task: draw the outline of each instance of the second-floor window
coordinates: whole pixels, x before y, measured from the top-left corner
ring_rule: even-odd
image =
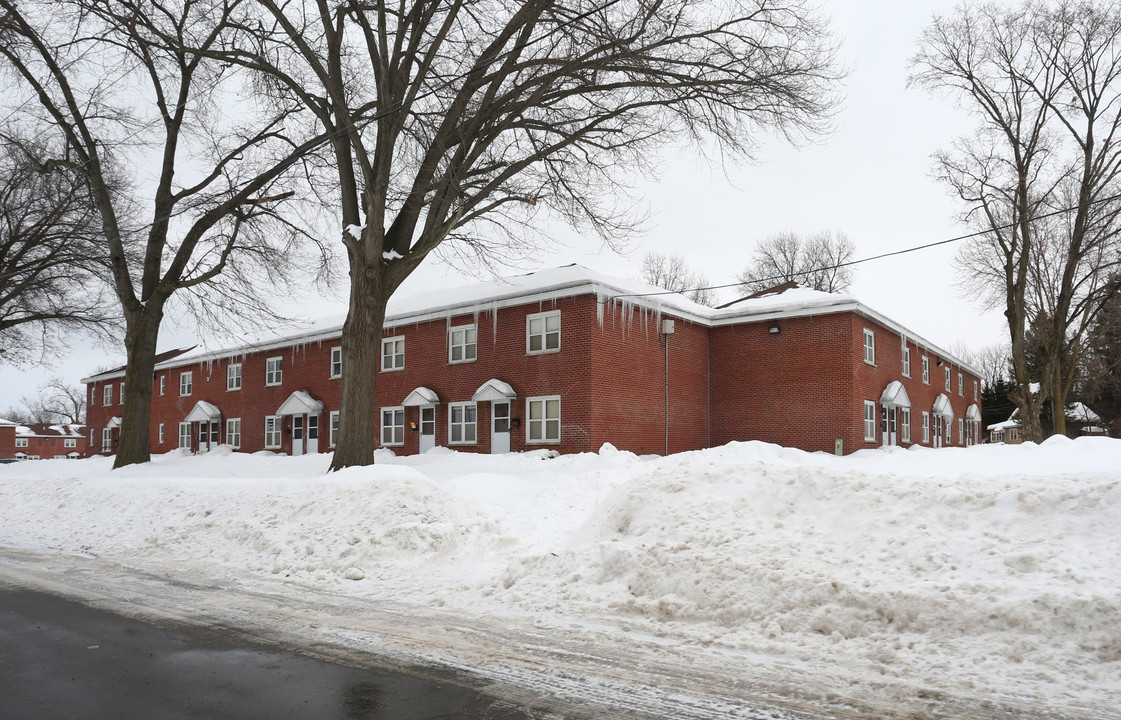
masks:
[[[191,396],[193,389],[193,373],[190,371],[180,373],[180,385],[179,396]]]
[[[922,381],[928,385],[930,381],[930,367],[929,358],[924,356],[922,359]]]
[[[234,363],[227,366],[227,390],[230,391],[240,390],[242,387],[242,365],[239,363]]]
[[[449,336],[449,362],[455,363],[475,361],[476,357],[476,327],[472,325],[451,328]]]
[[[875,337],[873,331],[864,328],[863,336],[864,361],[869,364],[875,364]]]
[[[534,314],[527,316],[527,353],[542,353],[559,351],[560,346],[560,310]]]
[[[342,355],[341,346],[331,348],[330,357],[329,378],[334,379],[341,378],[342,370]]]
[[[958,388],[959,396],[964,397],[964,381],[963,374],[959,372],[957,377],[958,381]]]
[[[120,382],[119,397],[118,403],[123,405],[125,394],[125,382]]]
[[[104,387],[103,392],[103,406],[108,406],[112,404],[113,392],[113,386],[107,383]]]
[[[282,357],[273,357],[266,360],[265,386],[279,386],[282,382]]]
[[[945,381],[944,385],[945,391],[950,392],[951,390],[951,372],[949,367],[944,368],[945,374]]]
[[[905,377],[910,377],[911,372],[910,367],[910,348],[903,348],[902,353],[902,375]]]
[[[397,336],[382,339],[382,371],[391,371],[404,369],[405,363],[405,340],[403,336]]]

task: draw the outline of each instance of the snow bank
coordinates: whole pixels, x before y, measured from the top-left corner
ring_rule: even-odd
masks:
[[[949,692],[979,692],[1033,698],[1045,707],[1118,708],[1121,699],[1121,442],[1102,438],[1056,439],[1037,445],[863,451],[844,459],[750,442],[663,458],[642,458],[605,446],[600,453],[553,457],[541,452],[492,457],[439,449],[407,459],[380,452],[376,466],[325,475],[328,456],[293,458],[220,452],[194,457],[171,452],[144,466],[109,472],[109,460],[45,461],[0,467],[0,546],[108,556],[136,565],[173,562],[218,573],[227,567],[364,597],[384,597],[495,618],[529,617],[558,629],[586,622],[663,639],[685,653],[690,647],[842,665],[854,672],[896,678]]]

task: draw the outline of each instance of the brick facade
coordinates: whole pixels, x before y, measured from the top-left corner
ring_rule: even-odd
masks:
[[[0,459],[49,459],[85,456],[88,450],[83,425],[58,425],[42,424],[20,425],[8,422],[0,422]]]
[[[634,284],[614,283],[580,268],[560,274],[571,281],[561,289],[529,286],[519,293],[495,285],[495,301],[476,289],[475,300],[388,315],[383,337],[403,340],[403,367],[378,368],[378,408],[403,419],[403,429],[389,432],[386,444],[399,454],[419,453],[422,442],[482,453],[493,451],[494,401],[487,399],[475,403],[474,441],[455,443],[450,420],[492,378],[515,396],[492,395],[499,404],[509,402],[509,451],[547,448],[565,453],[597,450],[604,442],[641,454],[687,451],[739,440],[759,440],[831,453],[840,439],[845,453],[882,444],[883,430],[878,414],[876,441],[865,441],[864,402],[877,403],[887,384],[898,380],[911,398],[911,443],[922,442],[921,412],[930,410],[939,394],[946,395],[955,417],[950,445],[963,445],[955,424],[971,404],[976,373],[850,299],[817,293],[820,312],[785,311],[773,302],[761,313],[749,300],[728,311],[714,311],[680,300],[673,302],[616,302]],[[169,359],[157,364],[152,396],[152,452],[166,452],[180,446],[180,425],[202,400],[217,409],[217,428],[205,422],[189,425],[191,450],[207,449],[210,441],[229,442],[229,420],[240,420],[240,451],[266,450],[266,420],[297,390],[322,404],[322,412],[282,416],[278,452],[293,453],[295,440],[308,451],[308,424],[318,420],[318,453],[331,450],[331,413],[340,407],[340,379],[331,377],[333,348],[340,346],[337,329],[261,346]],[[115,451],[114,419],[121,415],[121,371],[86,379],[91,393],[87,419],[93,453]],[[530,351],[527,336],[531,318],[539,329],[544,316],[558,316],[559,347]],[[542,411],[559,406],[559,438],[531,439],[530,403]],[[429,429],[417,404],[403,405],[418,387],[435,393],[434,435],[422,436]],[[474,358],[451,358],[450,337],[465,338],[464,329],[474,330]],[[875,363],[864,362],[864,330],[875,334]],[[280,358],[280,383],[266,383],[268,359]],[[902,371],[903,335],[911,352],[911,378]],[[240,364],[240,387],[228,389],[229,367]],[[925,354],[932,364],[930,384],[921,382],[921,359]],[[943,367],[950,367],[953,393],[943,391]],[[532,422],[535,432],[545,433],[546,419]],[[662,334],[664,320],[673,321],[673,334]],[[957,393],[957,372],[962,372],[964,395]],[[113,388],[106,404],[105,385]]]

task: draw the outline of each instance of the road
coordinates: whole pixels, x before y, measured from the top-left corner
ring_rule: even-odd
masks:
[[[544,717],[448,681],[434,680],[403,672],[349,667],[270,646],[221,630],[166,624],[147,624],[43,593],[0,587],[0,718],[7,720],[98,720],[218,718],[231,719],[251,718],[327,720],[424,720],[442,718],[489,720],[519,720]]]

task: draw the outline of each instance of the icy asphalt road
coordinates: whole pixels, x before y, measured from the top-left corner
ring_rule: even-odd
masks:
[[[1053,714],[1042,715],[1006,699],[946,697],[903,686],[880,689],[874,707],[852,689],[867,685],[867,678],[847,679],[842,669],[830,667],[827,658],[818,667],[784,665],[776,658],[725,655],[717,647],[701,654],[693,647],[687,652],[654,638],[612,641],[614,630],[585,627],[516,626],[504,620],[499,628],[480,618],[382,602],[375,604],[291,583],[250,578],[194,576],[183,566],[159,570],[124,567],[107,559],[33,553],[0,548],[0,585],[50,593],[139,620],[214,628],[272,646],[354,667],[423,668],[438,676],[451,672],[462,682],[507,706],[530,708],[533,718],[625,718],[637,720],[710,720],[732,718],[747,720],[803,720],[873,718],[991,718],[995,720],[1062,720]]]

